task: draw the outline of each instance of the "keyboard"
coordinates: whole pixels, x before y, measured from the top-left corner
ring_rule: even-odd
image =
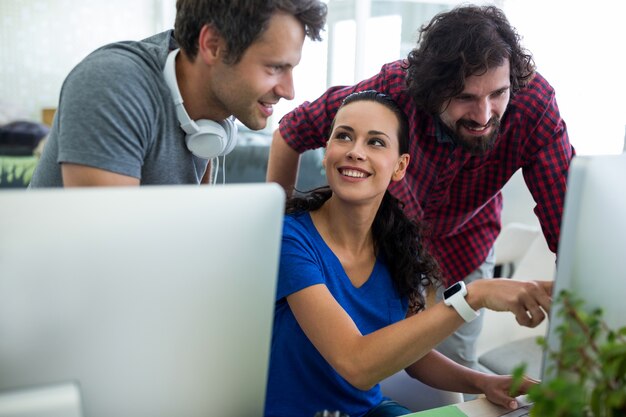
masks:
[[[516,409],[501,415],[501,417],[526,417],[530,415],[530,411],[532,407],[532,404],[527,404]]]

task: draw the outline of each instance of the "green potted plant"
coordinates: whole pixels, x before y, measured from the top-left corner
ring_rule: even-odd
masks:
[[[528,396],[534,403],[530,416],[577,417],[611,417],[626,416],[626,327],[610,329],[602,318],[603,313],[600,308],[589,312],[584,308],[583,302],[572,294],[564,291],[557,297],[556,302],[560,303],[559,316],[563,319],[557,330],[560,346],[558,351],[551,351],[544,337],[538,338],[538,342],[552,360],[553,368],[547,370],[552,377],[547,381],[531,388]],[[526,366],[522,365],[515,370],[514,374],[519,382]]]

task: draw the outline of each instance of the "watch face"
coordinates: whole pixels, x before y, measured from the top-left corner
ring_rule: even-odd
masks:
[[[461,291],[462,287],[461,283],[457,282],[445,290],[443,295],[445,300],[449,298],[460,291]]]

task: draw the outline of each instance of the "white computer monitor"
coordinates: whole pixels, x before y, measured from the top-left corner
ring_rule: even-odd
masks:
[[[16,404],[15,398],[31,398],[38,393],[68,392],[67,386],[77,385],[83,417],[262,416],[264,401],[284,201],[282,189],[274,184],[249,184],[245,185],[26,190],[0,192],[0,398],[0,404]]]
[[[568,290],[584,301],[585,308],[590,311],[596,308],[602,308],[604,318],[609,326],[615,328],[626,325],[626,154],[599,156],[576,156],[571,163],[568,179],[568,187],[565,202],[557,261],[554,295],[558,295],[563,290]],[[556,304],[553,309],[548,332],[548,343],[553,351],[558,351],[558,338],[556,330],[561,322],[559,315],[560,305]],[[549,378],[550,360],[547,355],[544,359],[544,378]]]

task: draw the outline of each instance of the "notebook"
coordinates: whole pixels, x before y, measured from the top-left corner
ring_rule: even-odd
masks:
[[[125,188],[41,189],[0,192],[0,399],[15,405],[13,394],[25,399],[39,392],[56,393],[55,387],[77,387],[80,411],[83,417],[233,416],[237,417],[261,415],[263,411],[284,201],[283,191],[278,185],[263,183],[220,186],[162,186]]]

